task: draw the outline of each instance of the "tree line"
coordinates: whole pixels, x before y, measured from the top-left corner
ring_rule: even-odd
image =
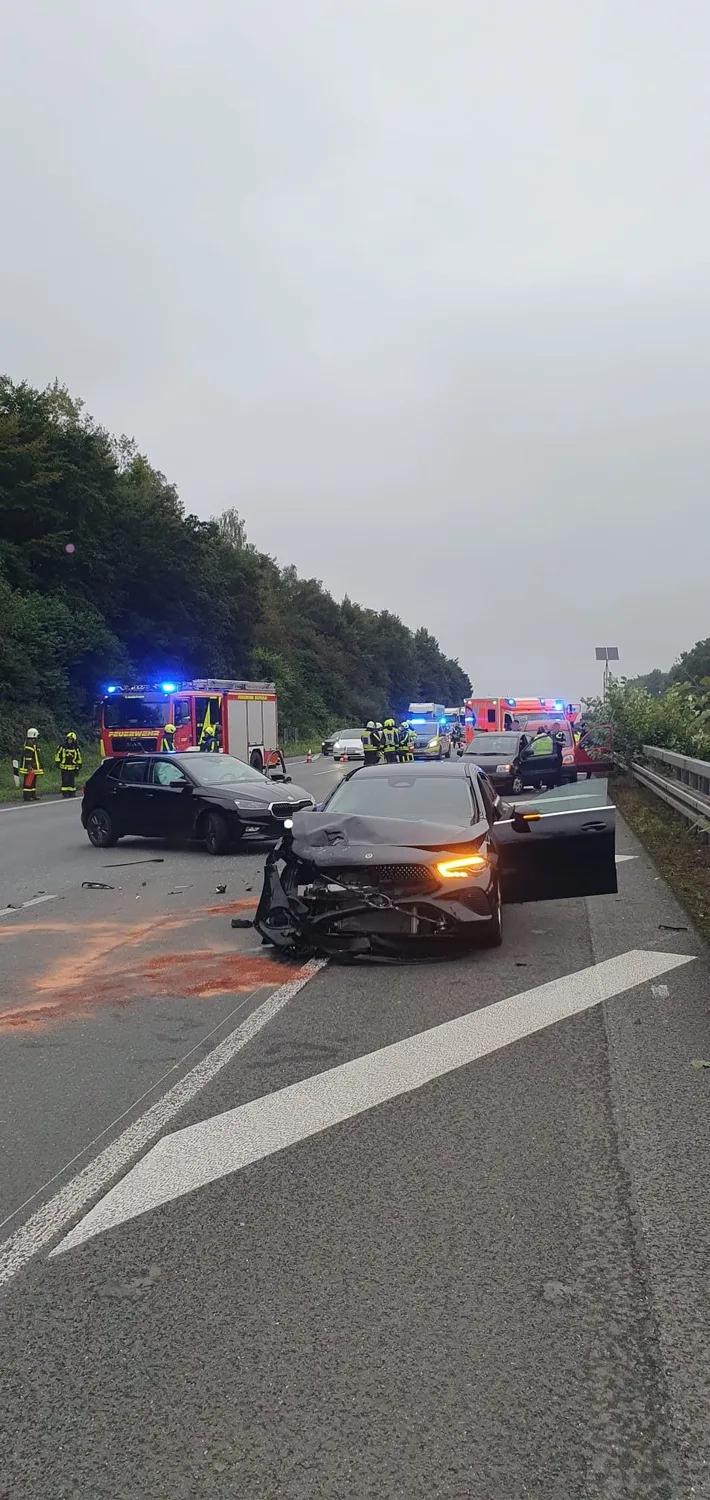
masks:
[[[234,509],[207,522],[185,512],[176,489],[126,437],[113,437],[57,382],[43,391],[0,377],[0,749],[10,750],[31,720],[47,735],[69,722],[87,727],[104,682],[211,676],[265,678],[276,681],[284,733],[307,735],[404,708],[412,698],[457,704],[470,692],[470,681],[457,661],[446,658],[427,629],[410,630],[396,615],[334,600],[319,580],[302,578],[249,544],[243,523]]]

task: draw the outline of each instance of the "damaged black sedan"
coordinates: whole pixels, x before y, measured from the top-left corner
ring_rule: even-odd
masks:
[[[503,904],[611,893],[617,890],[615,855],[615,812],[603,781],[586,783],[583,790],[570,786],[513,807],[502,802],[479,767],[461,760],[449,763],[378,766],[356,769],[341,781],[320,810],[298,812],[266,862],[264,884],[254,924],[265,940],[289,952],[360,955],[397,954],[405,950],[431,954],[452,946],[496,946],[501,943]]]

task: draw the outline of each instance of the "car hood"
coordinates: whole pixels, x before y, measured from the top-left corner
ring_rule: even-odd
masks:
[[[198,786],[197,791],[202,794],[223,797],[228,800],[244,803],[252,802],[255,808],[267,807],[273,803],[285,805],[289,803],[297,804],[305,802],[312,803],[312,794],[291,783],[272,783],[264,780],[263,788],[257,783],[236,781],[210,786]]]
[[[305,811],[295,814],[293,832],[293,851],[301,859],[315,863],[337,862],[345,856],[388,858],[392,851],[400,852],[415,849],[441,849],[470,843],[484,832],[483,825],[456,825],[416,820],[404,820],[348,814],[323,813]]]

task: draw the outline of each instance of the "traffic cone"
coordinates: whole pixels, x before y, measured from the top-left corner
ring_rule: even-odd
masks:
[[[312,752],[309,748],[306,755],[306,764],[311,763],[313,759]]]

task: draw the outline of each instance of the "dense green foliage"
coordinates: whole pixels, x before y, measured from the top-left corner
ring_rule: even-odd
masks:
[[[594,699],[585,706],[585,719],[600,722],[611,722],[613,726],[615,753],[621,764],[628,766],[632,760],[640,758],[643,744],[654,745],[705,760],[710,760],[710,675],[695,681],[675,681],[658,694],[635,681],[611,679],[606,699]],[[698,653],[697,660],[702,665],[700,648],[709,646],[704,642],[680,659],[687,660]]]
[[[185,513],[175,489],[127,440],[110,437],[57,383],[43,393],[3,377],[0,384],[0,716],[5,750],[12,749],[30,717],[49,736],[62,721],[86,724],[101,684],[108,678],[139,681],[163,677],[234,676],[274,678],[279,691],[282,729],[301,735],[405,708],[411,697],[458,703],[470,690],[469,680],[456,661],[446,659],[427,630],[411,631],[393,614],[364,609],[346,599],[338,604],[316,579],[303,579],[248,545],[242,521],[233,511],[207,522]]]

